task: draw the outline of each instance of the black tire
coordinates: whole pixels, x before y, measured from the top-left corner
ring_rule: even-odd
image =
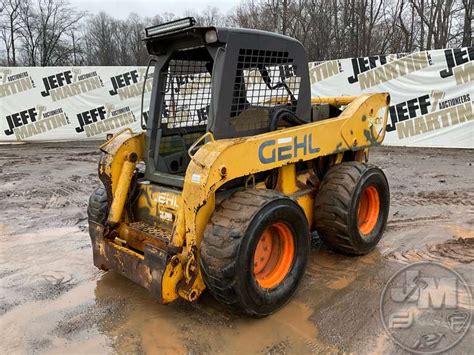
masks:
[[[385,175],[382,170],[375,166],[358,162],[344,162],[331,168],[324,178],[319,188],[315,201],[315,227],[322,240],[331,248],[342,253],[352,255],[363,255],[374,249],[382,237],[388,217],[390,200],[389,186]],[[362,196],[369,190],[372,194],[375,190],[378,195],[378,209],[373,209],[372,227],[363,233],[362,230],[367,229],[367,224],[361,223],[361,219],[358,215],[360,201],[366,197]],[[373,205],[377,205],[376,201]]]
[[[89,201],[87,212],[88,216],[88,220],[99,224],[104,225],[107,218],[108,212],[108,207],[107,194],[105,188],[101,187],[97,187],[90,196]]]
[[[318,158],[313,161],[313,170],[316,175],[317,176],[319,181],[321,182],[326,174],[330,168],[331,160],[332,156],[323,156]]]
[[[267,316],[277,310],[288,302],[296,290],[305,271],[310,248],[310,239],[309,230],[306,218],[301,208],[293,201],[285,196],[270,190],[254,190],[238,191],[222,202],[216,209],[205,231],[201,247],[201,268],[204,280],[211,294],[219,301],[225,304],[234,306],[240,311],[246,314],[259,317]],[[291,239],[295,242],[291,261],[283,279],[270,289],[261,287],[254,273],[254,254],[263,231],[276,224],[283,225],[291,231]]]

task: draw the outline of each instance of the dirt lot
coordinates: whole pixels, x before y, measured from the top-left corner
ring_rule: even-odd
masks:
[[[0,329],[0,353],[167,353],[294,353],[351,352],[358,353],[405,352],[389,339],[382,327],[379,315],[380,293],[391,275],[406,264],[421,260],[436,260],[455,268],[467,281],[472,289],[474,282],[474,151],[454,150],[395,148],[380,148],[372,151],[371,161],[385,169],[391,187],[391,209],[386,235],[376,250],[367,256],[355,258],[338,255],[317,244],[311,254],[310,263],[302,284],[292,302],[277,314],[261,320],[244,318],[222,307],[206,294],[194,305],[179,301],[167,306],[160,305],[144,290],[118,275],[99,271],[92,264],[92,252],[87,232],[86,208],[88,196],[98,181],[96,171],[98,154],[95,143],[78,145],[68,148],[64,145],[0,146]],[[474,341],[472,330],[452,352],[463,353],[472,352]]]

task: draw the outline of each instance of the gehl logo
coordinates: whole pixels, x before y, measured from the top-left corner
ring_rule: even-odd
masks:
[[[29,90],[35,87],[34,82],[26,71],[18,74],[11,75],[11,69],[4,68],[0,70],[0,97],[6,97],[12,95]]]
[[[143,68],[139,68],[138,70],[134,70],[117,75],[110,78],[113,88],[113,90],[108,91],[111,96],[119,95],[120,100],[128,99],[134,97],[141,96],[142,91],[143,87],[143,81],[145,76],[146,70]],[[152,80],[147,80],[145,87],[145,93],[152,91]],[[153,73],[149,73],[147,79],[151,78],[153,75]]]
[[[166,221],[173,222],[174,216],[169,210],[170,208],[174,210],[178,210],[178,201],[177,197],[174,193],[161,192],[160,191],[156,199],[159,206],[158,209],[159,214],[159,218]]]
[[[403,139],[466,122],[474,119],[473,112],[473,106],[469,92],[465,94],[449,99],[444,100],[445,92],[438,91],[434,91],[430,94],[422,95],[403,102],[398,103],[389,107],[390,117],[391,122],[387,126],[387,132],[396,130],[398,134],[399,139]]]
[[[450,77],[454,75],[456,81],[456,85],[460,85],[474,80],[474,47],[465,47],[467,48],[453,49],[446,49],[444,52],[446,60],[447,68],[440,71],[441,78],[445,78]]]
[[[6,117],[9,128],[3,132],[8,136],[14,134],[15,134],[17,140],[23,140],[27,138],[65,126],[70,123],[67,116],[61,108],[46,112],[46,106],[38,106],[32,108],[11,114]]]
[[[89,73],[81,74],[79,69],[72,69],[74,70],[69,70],[55,74],[42,78],[44,89],[40,94],[44,97],[50,96],[54,102],[78,95],[103,87],[102,81],[98,74],[94,71]]]
[[[112,130],[134,123],[136,120],[134,115],[128,106],[118,109],[114,109],[113,105],[106,105],[104,106],[100,106],[77,114],[77,117],[79,125],[75,129],[77,133],[85,132],[87,137],[90,137],[105,133]]]
[[[268,140],[263,142],[259,147],[258,152],[258,156],[261,163],[266,164],[273,163],[277,161],[283,161],[303,156],[309,154],[313,154],[319,152],[320,148],[316,147],[312,134],[305,134],[298,140],[298,136],[281,138],[277,140]]]

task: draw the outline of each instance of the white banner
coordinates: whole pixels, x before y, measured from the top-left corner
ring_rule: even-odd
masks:
[[[140,115],[141,95],[146,68],[139,67],[19,67],[17,68],[0,68],[0,141],[63,141],[93,139],[104,139],[107,133],[113,133],[130,126],[135,131],[140,130]],[[150,93],[152,85],[153,68],[150,69],[145,89],[144,111],[148,111]]]
[[[384,145],[474,148],[474,48],[439,50],[415,53],[404,57],[395,55],[344,59],[310,64],[310,75],[313,96],[357,95],[368,92],[387,92],[391,94],[390,113]],[[104,139],[107,133],[114,133],[128,126],[137,131],[140,129],[140,107],[141,93],[146,67],[1,67],[0,72],[0,142],[35,141],[60,141],[94,139]],[[144,111],[148,111],[149,100],[152,83],[153,68],[151,67],[145,90]]]
[[[310,64],[310,74],[313,96],[328,96],[355,95],[372,92],[388,92],[391,96],[390,111],[384,145],[404,146],[474,148],[474,47],[469,48],[437,50],[415,53],[404,57],[395,55],[344,59]]]

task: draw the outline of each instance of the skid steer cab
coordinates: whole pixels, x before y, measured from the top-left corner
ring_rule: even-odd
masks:
[[[98,268],[117,272],[146,288],[162,303],[168,303],[180,297],[190,301],[196,301],[206,288],[219,301],[237,308],[250,315],[263,316],[270,314],[287,303],[294,293],[304,274],[309,255],[311,233],[316,232],[329,247],[344,254],[358,255],[370,252],[382,237],[389,209],[389,190],[385,174],[377,167],[367,164],[368,148],[382,143],[385,132],[389,95],[385,93],[367,94],[356,97],[311,97],[307,55],[301,43],[289,37],[257,30],[196,26],[193,18],[187,18],[145,29],[144,41],[151,57],[149,69],[154,71],[149,110],[143,132],[133,132],[129,129],[117,133],[100,148],[99,176],[102,183],[91,195],[88,212],[94,262]]]

